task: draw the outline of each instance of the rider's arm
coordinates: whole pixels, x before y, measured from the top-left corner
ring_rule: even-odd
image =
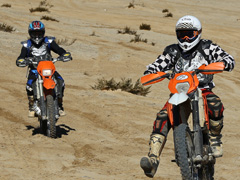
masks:
[[[147,69],[144,73],[144,75],[154,73],[161,71],[166,71],[172,68],[173,67],[174,57],[176,57],[177,53],[177,51],[175,45],[171,45],[167,47],[166,47],[162,55],[159,55],[157,59],[153,63],[148,65],[147,68]]]
[[[224,62],[225,66],[224,70],[228,71],[232,71],[234,67],[235,63],[235,62],[234,58],[220,47],[217,45],[212,43],[209,48],[209,55],[213,61],[214,62]]]
[[[51,43],[51,50],[52,50],[60,56],[63,62],[65,62],[71,60],[72,60],[71,53],[69,52],[67,52],[54,41]]]
[[[53,52],[54,52],[60,56],[64,54],[65,53],[67,52],[54,41],[52,41],[51,46],[51,50],[53,50]]]
[[[21,50],[21,52],[19,56],[16,61],[16,65],[19,67],[25,67],[26,66],[25,63],[25,57],[27,57],[27,48],[23,46]]]

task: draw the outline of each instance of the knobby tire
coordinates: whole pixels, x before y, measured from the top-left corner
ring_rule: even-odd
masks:
[[[185,124],[180,124],[179,126],[175,128],[174,133],[175,149],[177,161],[178,165],[179,165],[183,180],[192,180],[193,178],[193,166],[192,161],[194,150],[193,141],[191,133],[187,125]],[[190,158],[190,163],[189,161]]]
[[[47,111],[48,121],[48,125],[47,136],[52,138],[56,138],[56,124],[55,109],[54,100],[52,95],[47,95],[46,98]]]

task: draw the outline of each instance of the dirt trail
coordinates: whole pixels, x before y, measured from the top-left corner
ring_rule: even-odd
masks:
[[[239,140],[240,134],[238,125],[239,119],[239,82],[238,78],[240,74],[238,61],[240,44],[238,38],[240,29],[239,0],[214,0],[210,1],[204,0],[185,2],[178,0],[155,1],[151,0],[134,0],[135,8],[127,8],[131,0],[69,0],[53,0],[48,2],[54,7],[49,8],[49,12],[40,12],[30,13],[29,9],[37,7],[41,1],[19,0],[10,1],[0,0],[0,5],[10,3],[12,8],[0,7],[1,22],[12,26],[17,30],[11,33],[0,31],[1,40],[0,45],[1,62],[0,71],[0,92],[1,96],[0,107],[0,176],[1,180],[41,179],[48,180],[52,179],[91,180],[132,180],[147,179],[140,168],[139,163],[141,157],[146,155],[148,151],[148,143],[153,121],[158,110],[163,106],[168,96],[167,81],[151,87],[151,93],[144,97],[120,91],[98,91],[91,88],[100,78],[109,79],[113,77],[117,80],[124,78],[131,78],[134,82],[142,76],[146,66],[154,61],[167,45],[176,42],[174,29],[176,21],[185,14],[191,14],[197,16],[202,21],[203,29],[203,38],[212,40],[235,57],[237,63],[234,71],[215,75],[215,93],[221,97],[225,107],[225,119],[223,132],[224,154],[223,158],[217,160],[215,180],[235,180],[240,179],[240,145]],[[42,20],[46,27],[46,35],[62,39],[77,40],[71,45],[61,45],[67,50],[71,51],[74,60],[68,63],[56,62],[56,67],[65,80],[66,86],[64,105],[67,115],[57,122],[58,139],[50,139],[40,134],[37,119],[31,119],[27,117],[27,99],[25,89],[26,77],[26,68],[18,68],[14,63],[20,52],[21,46],[20,42],[28,38],[27,29],[29,23],[34,20],[39,20],[43,15],[47,15],[60,22]],[[167,143],[163,151],[160,167],[154,179],[171,180],[180,179],[179,168],[171,161],[174,157],[172,137],[172,131],[170,131]],[[148,43],[129,43],[134,36],[116,33],[127,26],[142,36]],[[143,23],[150,24],[152,29],[149,31],[139,30],[139,25]],[[166,18],[163,9],[167,9],[173,14],[172,18]]]

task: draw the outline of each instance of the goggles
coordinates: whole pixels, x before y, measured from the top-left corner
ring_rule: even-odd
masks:
[[[42,38],[44,36],[44,32],[42,31],[33,31],[30,33],[32,38]]]
[[[200,31],[194,30],[180,30],[176,31],[176,32],[178,40],[182,43],[185,42],[190,42],[190,43],[197,39],[198,35],[201,33],[201,29]]]

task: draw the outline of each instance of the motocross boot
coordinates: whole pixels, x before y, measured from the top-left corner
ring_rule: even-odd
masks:
[[[58,98],[59,112],[60,117],[61,116],[65,116],[66,114],[63,107],[63,98]]]
[[[149,145],[150,147],[148,155],[148,157],[143,157],[140,162],[140,165],[141,167],[144,171],[145,175],[152,178],[155,174],[157,170],[159,163],[160,159],[160,155],[163,148],[165,144],[166,140],[165,136],[158,134],[152,134],[150,137]]]
[[[31,118],[35,117],[35,111],[33,110],[34,100],[33,96],[28,96],[28,102],[29,108],[28,117]]]
[[[223,126],[223,118],[219,120],[211,120],[210,118],[210,131],[209,135],[210,141],[210,145],[212,152],[212,153],[215,158],[222,157],[223,153],[221,138],[222,137],[221,132],[221,130]]]

